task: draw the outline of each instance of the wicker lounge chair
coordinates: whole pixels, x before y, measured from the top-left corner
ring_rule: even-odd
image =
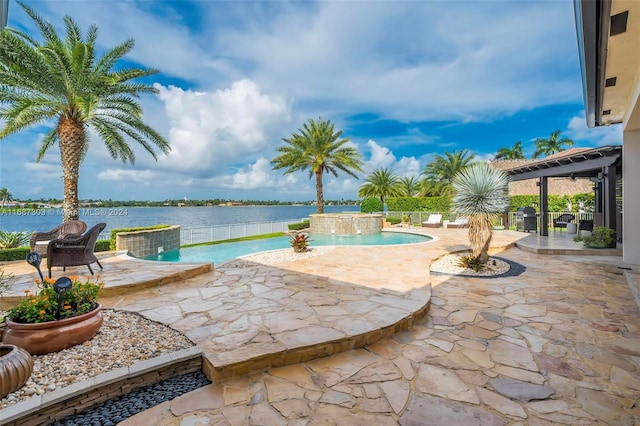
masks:
[[[554,233],[556,229],[556,228],[560,228],[561,232],[563,228],[567,228],[567,224],[571,223],[574,219],[575,221],[575,215],[566,213],[559,216],[555,219],[554,218],[553,223]]]
[[[95,262],[102,270],[103,268],[94,253],[95,244],[100,233],[106,227],[106,223],[101,223],[96,225],[84,234],[79,236],[68,236],[62,239],[55,239],[50,241],[47,248],[47,257],[48,275],[51,279],[51,270],[53,266],[62,266],[65,271],[67,266],[75,266],[86,265],[93,276],[93,271],[90,265]]]
[[[35,232],[31,235],[30,242],[30,250],[38,253],[43,257],[47,255],[47,248],[50,240],[55,239],[61,239],[71,235],[80,235],[86,231],[87,227],[86,223],[80,220],[71,220],[65,222],[48,232]]]
[[[456,218],[455,222],[450,222],[446,225],[447,229],[452,228],[452,229],[457,228],[468,228],[469,226],[469,219],[466,217],[462,217],[460,218]]]
[[[427,220],[422,222],[422,226],[425,227],[437,228],[441,227],[442,223],[442,215],[440,214],[430,214]]]

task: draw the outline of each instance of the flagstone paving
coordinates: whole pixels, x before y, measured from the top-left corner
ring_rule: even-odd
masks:
[[[517,277],[483,278],[429,275],[429,262],[449,252],[467,248],[467,230],[427,229],[440,239],[430,243],[400,247],[340,247],[312,259],[270,266],[248,261],[234,261],[209,272],[177,282],[133,292],[128,287],[101,299],[105,307],[135,311],[186,333],[203,349],[214,383],[134,416],[121,424],[187,425],[206,424],[255,425],[397,425],[612,424],[619,425],[640,424],[640,312],[619,265],[622,258],[613,256],[542,255],[510,247],[527,234],[505,231],[496,233],[492,244],[501,256],[525,266],[527,271]],[[428,316],[418,319],[430,303]],[[295,348],[310,349],[296,353]]]
[[[640,311],[622,274],[610,258],[605,263],[577,260],[572,256],[554,256],[534,254],[511,247],[499,254],[528,268],[521,276],[490,279],[427,275],[429,261],[450,249],[464,244],[465,234],[446,231],[441,240],[429,245],[371,251],[359,248],[332,251],[328,258],[277,266],[272,270],[254,265],[217,272],[211,278],[218,284],[206,287],[196,277],[186,281],[182,288],[214,290],[218,285],[230,286],[233,277],[251,288],[255,279],[264,277],[261,286],[277,276],[284,289],[309,281],[325,289],[331,284],[347,286],[369,281],[349,307],[361,307],[373,302],[368,290],[396,288],[387,296],[400,297],[395,292],[413,292],[430,283],[432,290],[429,316],[391,337],[363,347],[301,363],[263,369],[217,382],[127,419],[122,425],[154,424],[161,425],[229,424],[234,425],[388,425],[502,425],[595,424],[628,425],[640,424]],[[332,336],[313,308],[274,321],[274,335],[289,331],[309,322],[326,336]],[[345,300],[329,305],[325,318],[340,317]],[[234,304],[225,327],[211,329],[222,331],[243,316]],[[196,330],[183,324],[205,314],[194,312],[171,324]],[[335,299],[339,292],[320,292],[308,300]],[[295,292],[279,292],[270,302],[293,298]],[[258,294],[230,287],[227,291],[253,298]],[[165,288],[152,291],[154,297],[172,299]],[[352,317],[367,322],[366,307]],[[249,330],[250,318],[237,327]],[[129,296],[124,297],[119,305],[125,307]],[[269,307],[267,300],[256,306]]]

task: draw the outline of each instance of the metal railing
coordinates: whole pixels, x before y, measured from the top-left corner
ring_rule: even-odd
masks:
[[[216,225],[205,227],[180,228],[180,245],[204,243],[246,237],[277,232],[287,232],[289,224],[299,223],[309,219],[307,218],[301,218],[282,221],[260,222]],[[99,233],[98,240],[108,240],[111,238],[110,231]]]
[[[181,245],[195,244],[225,240],[252,236],[277,232],[288,232],[288,225],[301,222],[308,219],[302,218],[296,219],[281,221],[217,225],[207,227],[181,228],[180,232],[181,236],[180,241]]]
[[[424,221],[426,221],[430,214],[442,214],[443,220],[453,221],[456,217],[456,214],[449,212],[442,212],[408,211],[404,212],[394,211],[389,212],[382,212],[384,217],[391,217],[402,218],[405,214],[411,218],[411,224],[419,226]],[[548,212],[548,220],[549,228],[553,227],[553,221],[563,214],[569,213],[575,216],[575,221],[573,222],[577,224],[582,220],[593,220],[593,213],[589,212]],[[508,224],[511,226],[515,226],[516,222],[516,212],[508,212]],[[504,217],[496,218],[496,223],[493,225],[506,226],[508,225],[504,221]],[[539,212],[537,216],[538,222],[538,229],[540,226]]]

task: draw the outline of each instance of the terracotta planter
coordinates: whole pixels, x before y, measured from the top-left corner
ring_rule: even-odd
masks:
[[[28,352],[21,348],[14,345],[1,343],[0,346],[0,398],[3,398],[10,393],[22,387],[31,375],[33,368],[33,361]]]
[[[23,348],[32,355],[39,355],[58,351],[84,342],[92,338],[99,330],[103,322],[103,318],[101,310],[101,304],[97,303],[93,310],[85,314],[71,318],[34,324],[17,323],[7,319],[7,329],[3,338],[3,343],[12,344]]]

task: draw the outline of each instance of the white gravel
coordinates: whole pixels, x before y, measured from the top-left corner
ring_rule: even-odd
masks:
[[[34,395],[40,395],[117,368],[130,366],[137,362],[194,346],[190,340],[180,333],[164,325],[146,319],[134,313],[103,310],[103,325],[96,336],[83,344],[54,353],[33,356],[34,366],[33,373],[23,387],[0,400],[0,409],[27,399]]]
[[[464,275],[487,276],[500,275],[509,271],[510,267],[509,263],[497,258],[490,257],[483,270],[476,272],[472,269],[459,266],[459,262],[462,257],[470,255],[470,252],[462,252],[443,256],[431,264],[430,271],[435,272],[453,275]]]

